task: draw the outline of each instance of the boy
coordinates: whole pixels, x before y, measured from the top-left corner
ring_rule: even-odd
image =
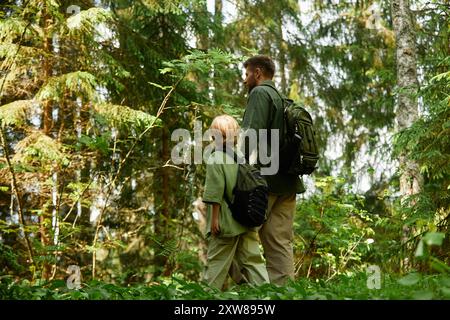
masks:
[[[226,115],[222,115],[215,118],[211,125],[211,129],[218,133],[219,139],[215,139],[216,149],[207,160],[206,169],[206,177],[203,200],[207,205],[207,225],[206,236],[208,240],[207,261],[205,280],[211,286],[221,289],[232,264],[240,270],[244,281],[250,284],[259,285],[270,282],[259,247],[256,228],[248,228],[235,221],[225,199],[225,191],[229,199],[232,199],[232,191],[236,183],[237,178],[238,166],[229,155],[224,152],[226,147],[234,150],[239,129],[239,125],[233,117]]]

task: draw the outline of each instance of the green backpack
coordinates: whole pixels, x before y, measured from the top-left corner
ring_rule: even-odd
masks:
[[[319,159],[319,155],[313,122],[311,115],[302,107],[295,103],[290,99],[284,99],[285,113],[285,135],[284,144],[280,151],[280,156],[284,155],[287,160],[285,167],[285,171],[290,174],[297,175],[309,175],[313,173],[317,167],[316,166]],[[283,170],[282,166],[279,167]]]
[[[310,175],[315,171],[317,163],[319,159],[319,153],[316,140],[316,135],[312,118],[308,111],[290,99],[282,97],[277,90],[273,86],[267,85],[275,90],[283,101],[284,115],[284,126],[282,135],[283,139],[281,143],[279,156],[280,160],[280,172],[295,175]]]

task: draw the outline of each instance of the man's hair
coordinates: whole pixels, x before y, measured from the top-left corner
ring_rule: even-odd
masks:
[[[244,68],[250,67],[254,69],[255,68],[260,68],[265,75],[270,77],[271,78],[274,76],[275,72],[275,65],[271,58],[267,56],[263,55],[258,55],[252,57],[248,59],[244,62]]]

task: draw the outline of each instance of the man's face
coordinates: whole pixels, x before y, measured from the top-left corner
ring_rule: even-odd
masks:
[[[255,71],[252,67],[248,66],[246,67],[244,85],[248,88],[248,92],[249,92],[257,85],[257,81],[255,73]]]

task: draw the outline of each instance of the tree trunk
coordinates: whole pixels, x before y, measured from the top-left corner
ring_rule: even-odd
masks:
[[[52,37],[49,31],[51,23],[51,18],[47,11],[47,8],[44,8],[43,21],[43,28],[44,32],[43,37],[43,49],[44,53],[43,62],[43,79],[45,85],[52,74],[52,67],[50,59],[52,48]],[[52,113],[53,113],[52,103],[46,100],[43,104],[43,116],[42,127],[43,131],[46,135],[50,135],[53,125]],[[39,217],[41,242],[44,249],[49,243],[49,235],[45,225],[45,220],[49,218],[51,208],[44,205],[43,208],[42,213]],[[48,280],[51,272],[51,267],[48,262],[44,262],[43,265],[42,278]]]
[[[283,32],[282,28],[283,24],[283,13],[281,7],[279,12],[278,19],[278,46],[279,54],[278,59],[279,65],[280,83],[281,91],[285,94],[286,94],[287,88],[287,82],[285,68],[286,70],[286,50],[285,45],[286,45],[283,39]]]
[[[213,45],[216,48],[224,49],[223,26],[223,4],[222,0],[215,0],[214,19],[214,27],[215,29]],[[213,93],[214,103],[217,105],[222,103],[222,101],[219,101],[219,96],[218,92],[220,87],[220,83],[224,81],[220,81],[218,72],[214,69],[213,76]]]
[[[223,41],[222,43],[223,37],[223,4],[222,0],[215,0],[214,17],[214,22],[216,30],[216,31],[214,35],[214,45],[219,46],[223,47]]]
[[[418,89],[417,71],[416,64],[416,47],[413,21],[409,6],[409,0],[392,0],[392,11],[393,23],[396,41],[397,86],[400,91],[397,98],[397,132],[407,128],[418,118],[418,106],[416,94]],[[401,172],[400,183],[400,191],[402,196],[408,196],[420,192],[423,183],[423,179],[420,173],[418,164],[408,158],[406,154],[402,154],[399,158],[399,164]]]
[[[396,43],[397,87],[399,91],[397,98],[397,111],[396,124],[398,132],[411,126],[413,122],[417,120],[418,116],[418,103],[416,95],[418,87],[416,60],[416,47],[413,23],[408,0],[392,0],[392,14]],[[399,157],[400,181],[400,191],[402,200],[409,196],[419,193],[422,187],[423,181],[418,164],[411,160],[405,152],[402,152]],[[406,252],[411,252],[412,248],[408,241],[411,237],[411,229],[406,223],[403,227],[402,241]],[[411,264],[406,253],[400,261],[400,268],[406,271],[410,269]]]
[[[48,57],[50,56],[51,48],[52,44],[51,43],[52,40],[49,34],[50,20],[50,16],[45,12],[43,19],[44,29],[43,27],[44,32],[43,41],[43,50],[45,54],[43,58],[43,79],[45,84],[51,76],[52,67]],[[43,130],[45,134],[49,135],[52,128],[52,105],[50,101],[45,101],[43,104]]]

